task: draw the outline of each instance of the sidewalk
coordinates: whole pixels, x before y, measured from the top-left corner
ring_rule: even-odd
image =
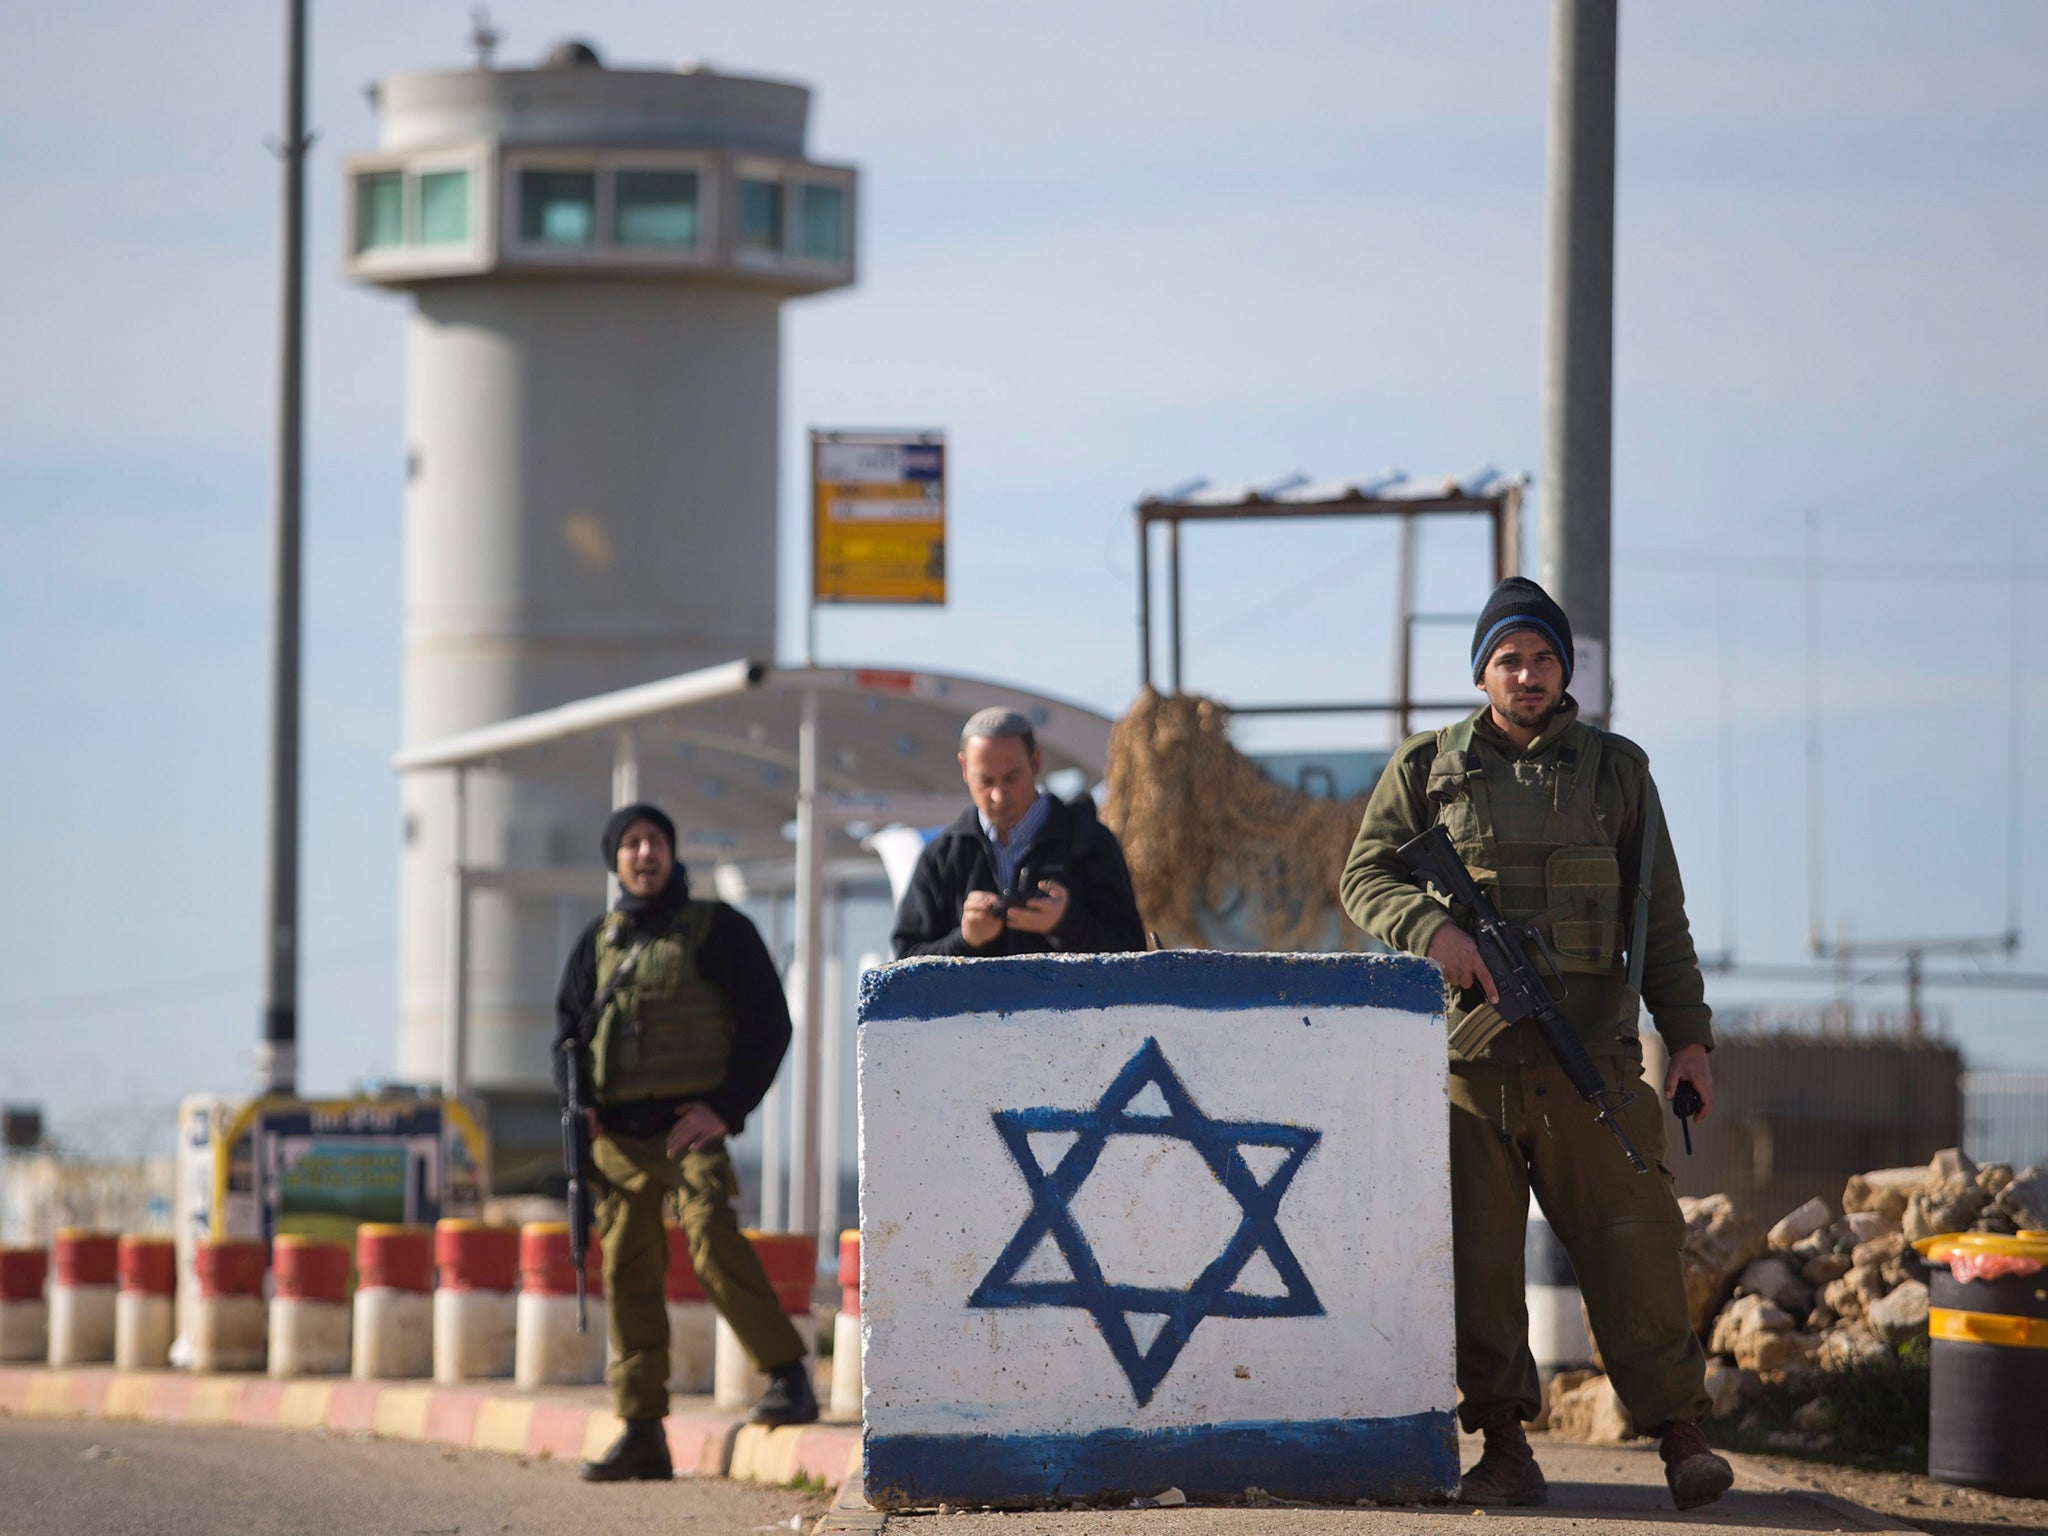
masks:
[[[108,1367],[59,1368],[0,1366],[0,1415],[213,1424],[352,1432],[494,1452],[577,1461],[600,1453],[621,1429],[604,1387],[520,1391],[507,1382],[447,1387],[411,1381],[359,1382],[341,1377],[275,1381],[261,1375],[198,1375],[184,1371],[120,1372]],[[747,1425],[702,1397],[677,1397],[665,1425],[678,1476],[724,1476],[780,1486],[800,1477],[836,1486],[860,1465],[860,1425],[846,1422],[777,1428]]]
[[[1550,1485],[1551,1503],[1535,1510],[1481,1510],[1457,1505],[1348,1508],[1283,1505],[999,1513],[934,1511],[881,1516],[858,1503],[856,1478],[817,1528],[818,1536],[871,1536],[885,1528],[900,1536],[1053,1536],[1422,1536],[1469,1536],[1477,1528],[1489,1536],[1561,1536],[1577,1527],[1597,1525],[1603,1536],[1664,1536],[1685,1527],[1709,1528],[1733,1536],[1870,1531],[1899,1532],[1917,1529],[1830,1495],[1793,1485],[1749,1458],[1731,1457],[1737,1468],[1736,1488],[1713,1505],[1681,1515],[1673,1508],[1652,1446],[1595,1446],[1533,1437]],[[1460,1444],[1464,1466],[1478,1460],[1479,1441],[1468,1438]]]

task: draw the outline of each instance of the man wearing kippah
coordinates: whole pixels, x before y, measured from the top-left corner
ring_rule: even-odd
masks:
[[[558,993],[554,1061],[558,1089],[575,1070],[590,1123],[591,1159],[604,1183],[595,1218],[603,1249],[611,1350],[607,1375],[623,1430],[609,1450],[580,1467],[585,1481],[666,1480],[673,1470],[664,1428],[671,1366],[665,1283],[669,1253],[664,1210],[674,1201],[702,1289],[770,1383],[751,1415],[758,1424],[808,1423],[819,1416],[802,1339],[781,1310],[774,1290],[731,1205],[739,1190],[726,1145],[771,1086],[793,1032],[779,975],[752,922],[727,904],[693,898],[669,816],[652,804],[634,803],[614,811],[600,836],[604,862],[621,887],[616,906],[584,927],[566,961]]]
[[[897,913],[892,937],[895,958],[930,955],[972,957],[1054,952],[1136,951],[1145,949],[1145,936],[1122,851],[1114,835],[1097,821],[1093,799],[1084,794],[1066,803],[1038,786],[1041,757],[1030,720],[1016,712],[992,707],[973,715],[963,728],[958,759],[973,805],[924,848]]]
[[[1445,976],[1450,1034],[1450,1144],[1458,1380],[1464,1429],[1484,1435],[1484,1454],[1459,1483],[1458,1500],[1477,1505],[1542,1505],[1548,1491],[1522,1428],[1543,1405],[1528,1339],[1523,1262],[1530,1191],[1568,1252],[1609,1379],[1636,1427],[1659,1437],[1667,1483],[1680,1510],[1712,1502],[1733,1483],[1730,1465],[1711,1451],[1697,1423],[1707,1410],[1702,1349],[1691,1325],[1679,1257],[1685,1229],[1664,1167],[1663,1107],[1643,1083],[1638,1017],[1645,1006],[1670,1051],[1664,1098],[1691,1081],[1708,1113],[1713,1100],[1710,1014],[1686,915],[1679,870],[1643,749],[1581,720],[1568,688],[1575,659],[1568,617],[1538,584],[1516,576],[1493,592],[1473,634],[1472,669],[1487,702],[1462,723],[1409,738],[1376,786],[1340,880],[1344,908],[1363,929],[1397,949],[1436,960]],[[1545,979],[1607,1084],[1639,1091],[1617,1118],[1656,1168],[1639,1176],[1564,1077],[1530,1018],[1508,1025],[1492,1006],[1499,994],[1468,929],[1472,914],[1426,894],[1396,850],[1440,822],[1472,874],[1508,922],[1540,931],[1560,972]]]

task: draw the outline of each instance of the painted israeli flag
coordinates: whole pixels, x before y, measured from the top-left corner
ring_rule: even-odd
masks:
[[[1194,1496],[1238,1496],[1251,1484],[1292,1497],[1405,1499],[1440,1495],[1456,1481],[1446,1079],[1440,982],[1433,967],[1405,957],[1170,954],[909,962],[870,972],[862,984],[859,1060],[866,1493],[884,1508],[943,1500],[1009,1504],[1179,1487]]]

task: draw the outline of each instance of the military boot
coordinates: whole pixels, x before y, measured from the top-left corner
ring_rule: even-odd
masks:
[[[769,1384],[750,1414],[750,1423],[770,1425],[791,1425],[812,1423],[819,1417],[819,1409],[810,1377],[807,1358],[771,1370]]]
[[[1713,1452],[1697,1423],[1673,1420],[1659,1427],[1660,1454],[1665,1464],[1666,1481],[1679,1511],[1695,1508],[1714,1501],[1732,1486],[1734,1475],[1730,1463]]]
[[[626,1420],[622,1432],[599,1460],[581,1462],[579,1474],[584,1481],[605,1482],[632,1480],[670,1480],[674,1475],[663,1419]]]
[[[1547,1485],[1520,1423],[1488,1427],[1483,1431],[1484,1447],[1481,1459],[1458,1483],[1455,1498],[1458,1503],[1486,1506],[1533,1506],[1547,1503]]]

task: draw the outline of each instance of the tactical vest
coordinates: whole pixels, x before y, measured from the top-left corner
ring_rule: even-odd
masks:
[[[1635,1039],[1637,1007],[1624,953],[1623,882],[1612,834],[1598,812],[1594,797],[1605,744],[1601,731],[1575,720],[1549,749],[1533,757],[1513,758],[1476,736],[1474,716],[1438,732],[1437,753],[1427,779],[1426,796],[1474,878],[1507,921],[1539,931],[1556,962],[1553,972],[1539,948],[1532,946],[1531,960],[1550,976],[1562,973],[1563,1008],[1590,1049],[1610,1051]],[[1471,1007],[1454,998],[1450,1018],[1453,1046],[1459,1053],[1508,1062],[1534,1060],[1540,1048],[1526,1022],[1495,1037],[1501,1020],[1483,1000]]]
[[[667,932],[647,942],[600,1017],[591,1040],[592,1084],[599,1104],[689,1096],[710,1091],[724,1082],[735,1026],[724,993],[701,976],[698,956],[709,930],[716,903],[688,901]],[[608,913],[596,933],[597,987],[603,989],[632,948],[622,913]]]

